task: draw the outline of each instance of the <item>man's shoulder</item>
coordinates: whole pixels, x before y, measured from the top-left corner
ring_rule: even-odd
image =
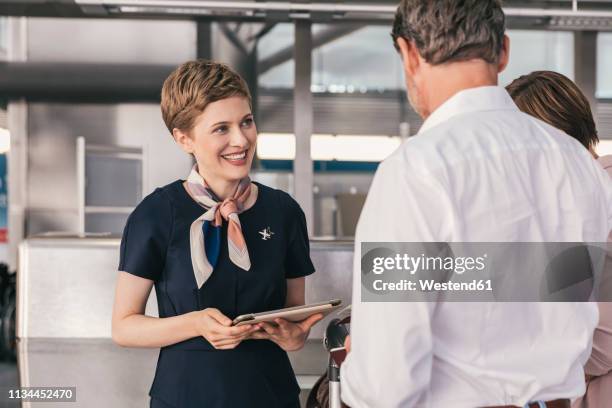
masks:
[[[398,150],[398,154],[411,158],[422,157],[424,161],[443,160],[447,163],[455,163],[459,161],[470,160],[488,155],[494,152],[498,154],[506,152],[510,154],[525,150],[537,149],[542,152],[558,149],[581,151],[586,149],[578,142],[561,131],[542,121],[517,110],[506,110],[502,111],[493,111],[473,112],[459,115],[420,132],[415,136],[407,140]]]
[[[433,142],[438,143],[447,143],[451,142],[453,136],[463,139],[468,139],[484,133],[492,135],[514,130],[519,131],[523,131],[526,127],[530,128],[534,126],[537,119],[518,110],[512,109],[499,110],[468,112],[457,115],[433,126],[429,128],[421,130],[418,134],[420,136],[425,136]]]

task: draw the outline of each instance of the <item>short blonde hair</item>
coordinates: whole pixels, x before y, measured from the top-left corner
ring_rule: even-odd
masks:
[[[210,103],[235,96],[242,96],[248,99],[251,106],[251,95],[244,79],[225,64],[206,60],[200,59],[184,63],[174,70],[164,82],[161,93],[161,108],[163,120],[171,134],[175,128],[184,131],[190,131],[194,124],[195,119]]]

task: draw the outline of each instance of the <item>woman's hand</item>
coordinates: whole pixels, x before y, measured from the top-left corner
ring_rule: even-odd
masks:
[[[254,332],[249,337],[253,339],[267,339],[272,341],[281,347],[284,351],[294,351],[302,348],[312,326],[323,318],[323,314],[315,314],[300,322],[291,322],[284,319],[275,319],[275,324],[264,322],[260,323],[262,330]]]
[[[195,328],[198,334],[205,338],[216,349],[233,349],[243,340],[247,338],[252,334],[260,329],[259,325],[245,325],[234,327],[231,326],[232,320],[225,316],[218,309],[208,308],[201,311],[192,312],[193,314]]]

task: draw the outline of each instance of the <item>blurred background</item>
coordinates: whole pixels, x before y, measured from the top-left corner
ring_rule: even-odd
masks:
[[[0,370],[0,386],[77,386],[77,406],[146,406],[157,350],[124,350],[110,342],[110,315],[118,257],[118,237],[130,212],[150,191],[187,175],[192,161],[176,147],[161,118],[158,100],[163,79],[181,62],[201,57],[226,62],[245,77],[254,97],[254,112],[259,134],[257,156],[252,175],[255,180],[289,192],[299,201],[307,216],[317,274],[308,282],[307,301],[339,298],[350,304],[351,242],[358,216],[377,165],[403,141],[417,133],[422,122],[406,101],[401,63],[389,35],[397,1],[290,1],[53,0],[0,1],[0,263],[0,352],[4,361]],[[501,77],[501,86],[536,69],[559,71],[576,81],[591,102],[601,140],[599,154],[612,153],[612,1],[504,1],[511,47],[510,64]],[[325,367],[326,357],[321,345],[322,323],[305,349],[291,357],[305,393]],[[153,293],[146,312],[155,316],[156,307]]]

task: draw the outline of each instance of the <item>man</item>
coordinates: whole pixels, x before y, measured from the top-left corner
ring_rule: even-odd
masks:
[[[588,100],[575,83],[560,73],[549,71],[536,71],[518,78],[506,87],[506,88],[520,110],[554,126],[574,138],[585,147],[608,173],[612,178],[612,154],[600,157],[595,153],[599,139],[593,115]],[[587,392],[583,397],[573,402],[572,408],[605,407],[607,401],[612,401],[612,303],[599,301],[598,305],[599,311],[599,323],[594,333],[592,353],[585,367],[585,373],[587,377]],[[598,288],[607,287],[604,293],[611,293],[608,286],[612,284],[609,280]],[[608,236],[608,242],[612,242],[612,236]],[[612,262],[610,257],[607,262]]]
[[[498,86],[498,75],[508,63],[509,41],[504,34],[504,16],[498,0],[403,0],[398,8],[392,35],[404,67],[409,100],[425,121],[417,136],[407,141],[378,168],[356,230],[353,300],[350,352],[342,368],[342,400],[351,407],[409,407],[456,408],[529,406],[569,407],[569,401],[585,392],[583,367],[591,348],[592,334],[598,320],[596,305],[587,303],[369,303],[361,300],[361,242],[604,242],[612,226],[612,187],[607,176],[582,146],[562,132],[519,111],[504,88]]]

